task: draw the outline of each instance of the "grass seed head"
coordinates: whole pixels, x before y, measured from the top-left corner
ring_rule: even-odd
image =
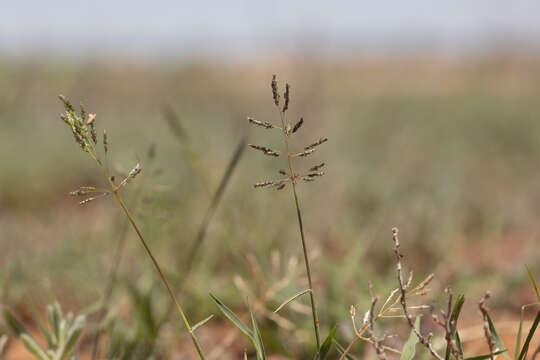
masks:
[[[314,153],[315,151],[315,149],[308,149],[304,151],[293,155],[291,156],[295,157],[305,157],[310,155]]]
[[[105,154],[109,153],[108,152],[108,139],[107,134],[105,129],[103,132],[103,145]]]
[[[309,171],[317,171],[325,166],[325,163],[320,163],[322,164],[316,165],[314,166],[309,169]]]
[[[328,138],[324,137],[325,138],[321,138],[315,142],[305,147],[304,149],[307,150],[314,148],[322,144],[327,141],[328,141]]]
[[[275,74],[274,74],[272,78],[271,85],[272,93],[275,105],[278,107],[279,107],[280,99],[280,97],[278,89],[277,78]]]
[[[301,117],[299,121],[295,124],[292,130],[292,134],[293,133],[297,132],[302,125],[304,121],[303,117]]]
[[[270,129],[275,127],[275,126],[268,122],[264,122],[248,117],[248,122],[254,125],[263,127],[267,129]]]
[[[263,146],[252,144],[247,144],[252,148],[258,150],[262,152],[266,155],[277,157],[280,155],[278,151],[275,151],[269,148]]]
[[[284,113],[288,110],[290,98],[290,86],[287,82],[286,85],[284,95],[284,100],[285,102],[282,111]]]

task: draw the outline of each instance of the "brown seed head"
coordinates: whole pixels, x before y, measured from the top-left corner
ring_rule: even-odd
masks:
[[[302,125],[304,121],[303,118],[300,118],[300,119],[294,126],[292,130],[292,133],[294,133],[299,130],[299,129]]]
[[[247,118],[249,122],[250,123],[254,125],[263,127],[267,129],[275,128],[273,127],[275,126],[270,123],[265,121],[266,122],[262,122],[257,120],[250,117]]]
[[[320,139],[313,143],[305,147],[305,150],[308,150],[318,146],[322,144],[327,141],[328,141],[328,138],[320,138]]]
[[[271,86],[274,102],[277,107],[279,107],[280,95],[279,96],[278,86],[276,78],[276,77],[275,73],[272,77]]]
[[[285,102],[283,108],[282,112],[285,113],[287,110],[289,105],[290,97],[290,86],[287,82],[286,85],[284,95]]]
[[[309,171],[317,171],[325,166],[325,163],[320,163],[322,164],[316,165],[314,166],[309,169]]]
[[[262,152],[266,155],[277,157],[279,156],[279,152],[273,150],[269,148],[263,146],[252,144],[247,144],[252,148],[258,150]]]
[[[315,149],[309,149],[302,152],[292,155],[294,157],[305,157],[310,155],[314,153],[315,151]]]

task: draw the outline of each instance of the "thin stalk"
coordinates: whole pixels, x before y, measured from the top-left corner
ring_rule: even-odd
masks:
[[[320,340],[320,336],[319,321],[313,289],[311,271],[308,255],[303,226],[302,216],[296,189],[296,179],[293,171],[292,160],[289,148],[287,129],[286,130],[284,114],[280,110],[280,117],[282,125],[282,130],[287,155],[293,193],[294,196],[300,233],[301,237],[304,259],[308,281],[309,292],[310,296],[312,312],[317,348],[319,350],[321,345]]]
[[[157,261],[145,240],[142,234],[130,213],[125,204],[119,195],[117,187],[112,181],[107,171],[98,157],[95,148],[92,146],[90,154],[96,161],[105,175],[117,202],[120,206],[136,233],[147,254],[150,258],[169,294],[184,324],[190,335],[201,360],[206,360],[203,350],[195,334],[192,329],[186,316],[163,273]]]

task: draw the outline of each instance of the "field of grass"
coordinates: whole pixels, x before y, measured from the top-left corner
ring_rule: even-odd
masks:
[[[119,319],[115,323],[118,341],[138,343],[136,358],[196,358],[187,334],[175,313],[167,313],[169,298],[124,216],[110,196],[81,206],[68,193],[84,185],[106,186],[94,162],[74,144],[71,133],[58,116],[64,110],[56,95],[63,94],[95,114],[99,131],[107,129],[109,144],[107,167],[121,179],[139,162],[144,170],[121,193],[193,324],[212,314],[217,315],[198,332],[202,346],[216,359],[240,359],[244,348],[252,348],[220,314],[208,293],[214,293],[244,318],[247,313],[246,296],[255,308],[268,353],[290,358],[308,358],[314,349],[310,299],[302,298],[275,317],[271,312],[284,300],[307,286],[294,204],[290,192],[252,188],[254,183],[279,176],[278,171],[287,166],[285,159],[271,160],[252,150],[244,151],[207,227],[205,239],[188,275],[184,275],[189,255],[212,198],[241,139],[279,149],[281,136],[248,126],[247,115],[262,121],[277,120],[269,86],[273,72],[292,85],[289,117],[306,120],[297,140],[303,145],[324,136],[330,138],[307,163],[326,162],[325,177],[298,187],[323,334],[338,323],[337,336],[344,345],[354,338],[349,311],[351,303],[366,311],[370,303],[368,281],[373,282],[373,291],[383,299],[397,286],[391,228],[398,226],[407,269],[413,269],[418,282],[432,272],[437,275],[424,302],[445,307],[444,288],[451,285],[455,293],[467,293],[461,324],[471,335],[463,341],[467,353],[475,353],[474,339],[483,336],[477,304],[485,290],[491,290],[489,305],[494,319],[504,325],[500,332],[515,335],[521,306],[536,299],[524,266],[540,278],[540,168],[540,58],[499,56],[492,58],[449,61],[427,58],[403,60],[367,59],[339,63],[329,62],[258,63],[249,65],[199,65],[53,64],[0,62],[0,302],[33,331],[37,329],[33,313],[44,315],[45,305],[58,301],[66,311],[88,312],[87,327],[79,344],[84,359],[89,357],[99,314],[95,311],[110,279],[110,267],[118,262],[118,273],[107,318]],[[6,359],[28,358],[11,335]],[[406,322],[387,329],[405,339],[409,335]],[[370,348],[356,345],[353,354],[375,356]],[[115,249],[125,239],[120,263]]]

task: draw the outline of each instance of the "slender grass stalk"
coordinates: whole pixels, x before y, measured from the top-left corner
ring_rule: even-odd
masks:
[[[319,320],[313,289],[311,270],[308,254],[303,225],[301,209],[300,208],[296,187],[296,180],[294,177],[294,172],[291,154],[289,150],[288,132],[286,128],[284,112],[278,107],[282,126],[282,132],[285,145],[290,173],[292,178],[291,185],[294,197],[300,234],[301,236],[302,248],[308,281],[308,285],[312,312],[317,348],[318,350],[321,346],[320,337]]]
[[[289,183],[291,184],[296,210],[307,277],[312,311],[313,323],[317,347],[317,351],[320,351],[321,347],[319,320],[313,287],[312,276],[303,224],[301,208],[296,186],[299,179],[305,182],[312,182],[317,178],[324,175],[324,172],[318,171],[326,165],[323,163],[310,167],[306,173],[296,173],[293,166],[293,157],[306,157],[314,153],[316,147],[326,142],[328,138],[322,138],[304,147],[302,152],[292,154],[290,150],[289,137],[297,132],[304,122],[303,117],[293,126],[286,120],[286,111],[288,110],[290,101],[290,87],[287,83],[283,95],[284,101],[281,107],[280,100],[281,95],[278,90],[278,86],[275,74],[271,82],[271,86],[273,99],[280,116],[280,126],[276,126],[270,122],[264,121],[260,121],[250,117],[247,119],[250,124],[266,129],[277,129],[282,133],[285,150],[287,156],[288,172],[280,169],[279,173],[285,177],[278,180],[273,180],[265,181],[254,184],[254,188],[272,188],[277,190],[281,190]],[[265,155],[275,157],[280,157],[280,152],[261,145],[249,144],[250,147],[261,152]]]
[[[100,159],[95,146],[97,142],[95,129],[94,125],[95,115],[85,123],[83,119],[76,114],[74,109],[70,102],[64,97],[60,95],[60,100],[63,102],[66,109],[66,114],[62,115],[62,119],[71,127],[75,140],[81,147],[86,152],[95,160],[106,179],[111,190],[102,195],[113,194],[116,201],[121,208],[124,214],[135,231],[147,255],[149,256],[175,307],[191,337],[193,343],[198,353],[201,360],[206,360],[203,350],[182,308],[173,292],[156,259],[143,236],[138,226],[118,192],[122,186],[135,176],[141,169],[137,166],[120,185],[116,186],[106,167]],[[107,142],[104,137],[104,143],[105,151],[107,151]],[[88,199],[80,203],[82,204],[87,203]],[[83,118],[85,113],[81,111]],[[90,129],[86,126],[89,125]]]

